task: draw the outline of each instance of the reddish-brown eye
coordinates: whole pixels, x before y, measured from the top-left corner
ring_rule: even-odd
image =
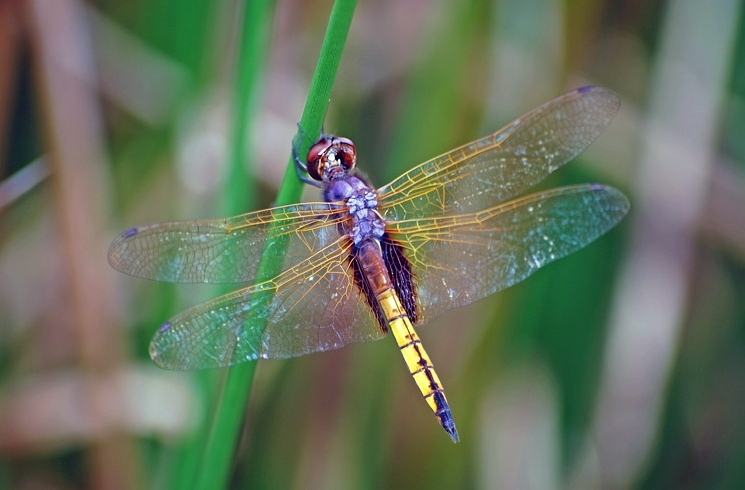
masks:
[[[332,144],[333,137],[329,136],[323,136],[310,147],[306,160],[307,164],[307,169],[309,176],[315,180],[322,181],[323,168],[325,164],[325,156]]]
[[[308,153],[307,160],[307,170],[310,177],[319,181],[323,181],[324,176],[327,172],[331,172],[335,168],[341,167],[345,170],[349,170],[355,166],[356,158],[356,151],[354,143],[347,138],[325,135],[312,145]]]
[[[356,163],[356,148],[353,142],[347,138],[339,137],[334,139],[338,150],[337,157],[346,170],[353,169]]]

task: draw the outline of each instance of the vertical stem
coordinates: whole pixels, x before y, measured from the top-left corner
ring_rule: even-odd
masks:
[[[199,489],[216,488],[226,488],[229,482],[230,471],[233,465],[233,457],[240,433],[240,427],[245,411],[255,370],[256,363],[246,363],[230,368],[222,395],[218,404],[210,435],[208,439],[201,465],[201,470],[195,486]],[[322,48],[313,78],[300,124],[305,136],[317,135],[321,128],[356,4],[356,0],[337,0],[333,6]],[[296,178],[292,156],[276,201],[280,205],[299,201],[303,184]],[[236,140],[234,144],[235,165],[241,164],[240,154],[243,143],[239,141],[245,134],[245,129],[236,128]],[[258,269],[257,280],[275,273],[276,265],[263,260]],[[248,62],[245,57],[259,51],[255,48],[259,42],[258,35],[251,46],[243,45],[240,63]],[[249,80],[257,81],[256,72],[250,75],[239,67],[239,78],[244,76]],[[247,7],[245,29],[249,29],[250,15],[257,15],[253,18],[264,18],[249,11]],[[307,150],[311,141],[305,137],[300,147],[301,154]],[[251,34],[244,33],[244,41]],[[249,94],[244,101],[252,100]],[[233,188],[240,193],[240,186]]]

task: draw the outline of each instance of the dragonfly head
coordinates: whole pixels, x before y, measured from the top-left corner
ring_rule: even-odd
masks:
[[[356,149],[354,143],[350,140],[346,138],[329,135],[324,135],[312,145],[308,153],[307,160],[307,170],[310,177],[319,181],[330,181],[337,175],[344,175],[356,165]]]

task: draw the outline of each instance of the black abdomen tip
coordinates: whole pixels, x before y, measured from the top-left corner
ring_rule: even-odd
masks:
[[[455,423],[449,408],[449,406],[442,392],[438,392],[434,394],[435,402],[439,408],[435,414],[441,425],[446,432],[451,438],[454,443],[459,442],[459,437]]]

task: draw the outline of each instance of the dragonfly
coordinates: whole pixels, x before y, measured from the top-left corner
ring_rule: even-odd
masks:
[[[489,135],[420,164],[377,190],[356,167],[356,147],[349,138],[322,134],[302,161],[294,151],[299,179],[320,189],[324,201],[279,206],[228,218],[170,222],[130,228],[111,243],[107,260],[117,270],[140,278],[177,283],[213,283],[240,284],[240,289],[189,308],[164,323],[155,333],[148,351],[157,366],[178,370],[225,367],[249,361],[288,358],[335,349],[351,343],[379,340],[391,333],[420,392],[453,442],[460,440],[443,386],[415,328],[450,310],[468,305],[525,279],[540,268],[587,245],[616,225],[628,213],[629,201],[620,191],[602,184],[584,184],[551,189],[519,197],[524,192],[585,150],[606,128],[621,106],[618,96],[609,89],[586,86],[549,101]]]

